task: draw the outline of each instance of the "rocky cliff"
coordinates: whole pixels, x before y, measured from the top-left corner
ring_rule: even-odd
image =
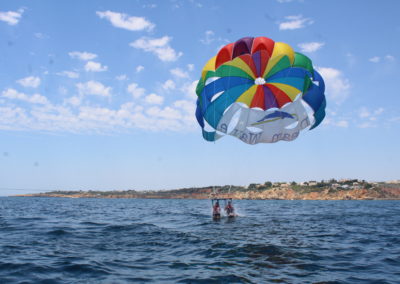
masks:
[[[293,200],[373,200],[396,199],[400,199],[400,186],[397,188],[387,188],[383,187],[364,189],[343,189],[321,188],[304,188],[300,189],[288,188],[275,188],[250,190],[242,189],[233,191],[229,194],[225,192],[216,195],[212,195],[212,187],[204,188],[196,188],[175,190],[163,191],[148,191],[144,192],[138,191],[109,191],[105,192],[95,191],[57,191],[45,193],[20,195],[18,196],[51,197],[86,198],[142,198],[165,199],[208,199],[212,197],[240,199],[258,199],[263,200],[270,199]]]

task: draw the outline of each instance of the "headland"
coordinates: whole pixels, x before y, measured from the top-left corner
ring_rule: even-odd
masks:
[[[328,181],[310,181],[301,183],[291,182],[277,182],[253,183],[247,186],[236,186],[232,185],[218,186],[195,187],[167,190],[121,190],[99,191],[95,190],[79,191],[69,190],[71,191],[59,190],[41,193],[15,195],[22,197],[53,197],[76,198],[137,198],[160,199],[194,199],[225,198],[257,200],[365,200],[400,200],[400,181],[380,182],[368,182],[364,180],[350,179],[337,180],[332,179]]]

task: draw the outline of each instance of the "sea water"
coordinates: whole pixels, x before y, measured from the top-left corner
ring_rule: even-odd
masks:
[[[400,283],[400,201],[234,201],[239,217],[232,219],[224,218],[214,222],[211,217],[211,202],[207,200],[98,199],[36,198],[0,197],[0,283],[353,283]]]

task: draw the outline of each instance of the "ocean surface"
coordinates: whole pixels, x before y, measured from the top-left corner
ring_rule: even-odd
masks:
[[[0,199],[0,283],[259,283],[400,283],[400,201],[235,201],[238,217],[232,220],[223,217],[219,222],[211,219],[211,202],[207,200],[81,199],[47,198],[22,198],[6,197]]]

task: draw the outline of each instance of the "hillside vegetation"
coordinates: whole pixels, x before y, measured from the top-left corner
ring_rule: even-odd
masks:
[[[17,196],[52,197],[87,198],[143,198],[166,199],[195,199],[224,198],[228,197],[236,199],[275,199],[298,200],[368,200],[391,199],[400,199],[400,181],[388,182],[376,182],[372,183],[363,180],[349,179],[337,181],[333,179],[328,181],[312,181],[300,183],[293,182],[289,183],[283,182],[279,182],[273,183],[268,181],[262,184],[253,183],[246,187],[229,185],[223,186],[194,187],[169,190],[147,191],[125,190],[99,191],[87,190],[89,191],[65,191],[59,190],[43,193],[19,195]]]

